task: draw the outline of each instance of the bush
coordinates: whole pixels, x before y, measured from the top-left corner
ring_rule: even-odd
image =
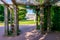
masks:
[[[51,17],[53,17],[52,21],[53,23],[52,26],[53,24],[52,29],[54,31],[60,31],[60,7],[55,7],[53,8],[54,12],[54,15]]]

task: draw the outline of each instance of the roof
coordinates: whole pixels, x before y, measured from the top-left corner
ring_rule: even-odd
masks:
[[[17,4],[24,5],[37,5],[45,3],[44,2],[44,0],[36,0],[38,1],[34,0],[14,0]],[[54,3],[51,3],[55,6],[60,6],[60,0],[55,0],[51,1]],[[5,0],[4,1],[9,4],[13,4],[11,0],[8,1],[8,0],[5,1]],[[1,0],[0,1],[0,4],[3,4],[3,2],[1,2]]]
[[[40,4],[40,0],[35,1],[37,0],[11,0],[13,1],[17,4],[24,5],[39,5]]]
[[[23,5],[21,4],[26,5],[39,5],[40,4],[39,0],[35,1],[37,0],[14,0],[16,3],[16,4],[20,4]],[[12,0],[2,0],[5,2],[8,4],[13,4],[12,1]],[[0,2],[0,3],[1,4],[3,2]],[[0,1],[1,1],[1,0],[0,0]]]

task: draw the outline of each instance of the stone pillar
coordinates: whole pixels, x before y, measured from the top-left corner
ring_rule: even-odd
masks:
[[[50,30],[51,24],[51,13],[50,15],[51,9],[51,5],[50,0],[46,0],[45,7],[46,5],[47,11],[47,32],[51,31]]]
[[[10,25],[14,24],[13,23],[12,16],[12,10],[13,9],[9,8],[10,12]]]
[[[5,34],[7,37],[9,29],[8,18],[8,11],[7,6],[4,6],[4,15],[5,27]]]
[[[50,7],[51,9],[51,5],[48,5],[47,8],[47,32],[51,31],[50,30],[51,24],[51,12],[50,14],[51,10]]]
[[[40,6],[40,30],[42,34],[44,31],[44,7],[42,6]]]
[[[15,30],[14,35],[17,35],[17,31],[19,30],[18,18],[17,8],[14,4],[14,28]]]
[[[36,29],[38,29],[38,15],[40,14],[38,14],[40,10],[39,6],[36,6]]]
[[[13,35],[14,29],[13,19],[12,18],[14,17],[11,17],[15,15],[12,15],[13,11],[12,8],[9,8],[10,12],[10,30],[12,33]]]

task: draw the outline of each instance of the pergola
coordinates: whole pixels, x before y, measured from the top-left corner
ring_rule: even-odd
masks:
[[[44,27],[43,29],[44,25],[44,7],[47,7],[48,11],[48,14],[47,17],[48,15],[47,20],[48,20],[47,25],[47,32],[51,31],[49,29],[50,26],[51,28],[51,22],[50,18],[51,20],[50,15],[50,10],[51,4],[50,6],[49,0],[46,0],[46,3],[44,0],[41,4],[40,1],[41,0],[11,0],[13,4],[12,6],[11,6],[3,0],[1,0],[5,5],[4,9],[5,17],[5,35],[8,35],[8,30],[9,32],[8,27],[9,29],[8,20],[8,16],[7,9],[11,10],[10,11],[10,16],[12,12],[11,9],[15,10],[14,11],[14,26],[13,35],[17,36],[15,35],[19,34],[17,32],[18,29],[19,31],[19,24],[18,19],[18,15],[17,10],[18,12],[18,7],[16,6],[20,5],[31,6],[35,6],[37,8],[35,8],[37,12],[36,15],[36,20],[38,20],[38,13],[40,10],[40,29],[41,33],[44,32]],[[38,26],[38,21],[36,21],[36,26]],[[12,23],[12,20],[10,20],[11,21]],[[10,18],[11,19],[11,15]],[[11,23],[11,25],[12,25],[12,24]]]

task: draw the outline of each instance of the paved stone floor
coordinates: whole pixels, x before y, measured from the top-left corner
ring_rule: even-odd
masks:
[[[21,34],[19,36],[13,37],[5,37],[3,36],[4,32],[4,26],[0,26],[0,40],[60,40],[60,32],[53,32],[44,34],[40,34],[39,31],[38,32],[35,28],[37,27],[34,25],[20,25],[19,29],[21,30]]]

